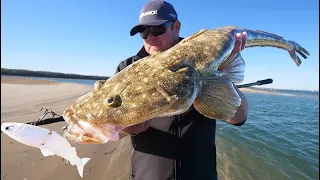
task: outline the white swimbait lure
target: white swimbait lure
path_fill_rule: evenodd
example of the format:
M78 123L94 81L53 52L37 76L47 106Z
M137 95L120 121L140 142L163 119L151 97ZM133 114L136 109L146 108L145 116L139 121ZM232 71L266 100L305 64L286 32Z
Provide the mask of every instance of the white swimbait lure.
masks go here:
M57 155L69 161L72 165L76 165L80 176L83 177L83 172L84 166L91 158L84 158L80 159L77 154L75 147L72 147L68 141L64 137L52 130L32 125L21 123L12 122L8 122L1 125L1 131L6 134L10 137L23 144L34 147L39 148L44 156Z

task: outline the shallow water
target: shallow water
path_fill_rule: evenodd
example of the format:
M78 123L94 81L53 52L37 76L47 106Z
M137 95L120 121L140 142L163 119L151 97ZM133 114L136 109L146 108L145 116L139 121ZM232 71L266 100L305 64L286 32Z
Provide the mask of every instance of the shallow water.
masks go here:
M319 111L319 99L301 96L286 96L245 93L249 103L249 112L247 121L242 127L235 127L223 122L217 122L216 142L217 148L217 163L220 179L319 179Z

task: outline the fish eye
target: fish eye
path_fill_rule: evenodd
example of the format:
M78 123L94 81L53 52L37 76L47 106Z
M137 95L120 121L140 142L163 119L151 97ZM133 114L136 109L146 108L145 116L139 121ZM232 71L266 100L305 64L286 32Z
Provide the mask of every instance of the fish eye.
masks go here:
M111 98L107 100L108 103L112 103L113 102L113 98Z
M122 101L120 95L115 95L115 96L107 98L106 101L107 105L111 107L119 107L122 103Z

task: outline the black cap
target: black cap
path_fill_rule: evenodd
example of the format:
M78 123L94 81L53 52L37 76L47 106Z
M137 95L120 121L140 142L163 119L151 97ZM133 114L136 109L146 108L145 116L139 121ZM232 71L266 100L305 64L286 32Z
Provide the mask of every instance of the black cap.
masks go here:
M161 0L151 0L145 4L141 10L139 18L140 23L132 28L130 32L131 37L132 36L139 32L140 28L143 26L155 26L160 25L169 21L176 21L178 18L177 14L173 6L169 3L165 1Z

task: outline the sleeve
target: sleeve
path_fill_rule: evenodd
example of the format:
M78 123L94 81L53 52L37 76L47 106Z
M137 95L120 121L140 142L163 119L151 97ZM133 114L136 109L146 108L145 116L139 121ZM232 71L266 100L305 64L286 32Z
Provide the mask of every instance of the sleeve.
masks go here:
M242 126L244 123L245 125L245 123L247 119L247 118L242 122L237 124L233 124L231 125L238 126Z

